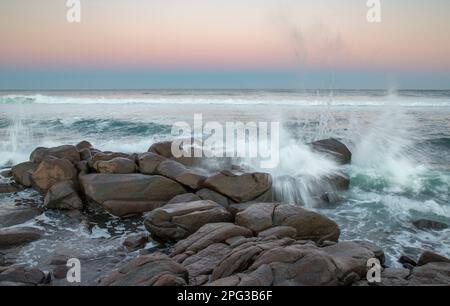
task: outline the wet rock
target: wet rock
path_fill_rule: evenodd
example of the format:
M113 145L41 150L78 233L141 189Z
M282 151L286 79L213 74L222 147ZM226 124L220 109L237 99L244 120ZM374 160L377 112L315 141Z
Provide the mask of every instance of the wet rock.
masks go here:
M0 282L6 282L31 286L36 285L42 284L46 282L46 275L41 270L34 268L24 267L18 266L16 267L11 267L0 273Z
M333 138L321 140L311 143L311 148L314 150L328 155L341 164L349 164L351 161L352 154L345 144Z
M413 286L422 286L424 285L429 286L433 285L448 286L450 285L450 264L447 262L433 262L421 266L415 267L411 272L411 274L408 279L408 285Z
M178 242L175 246L171 256L175 256L182 253L187 252L197 252L205 248L211 244L216 243L220 243L225 241L230 238L235 237L253 237L252 233L249 229L230 223L211 223L203 226L196 232L185 239Z
M436 231L447 229L448 227L448 225L444 223L436 221L425 219L420 219L412 221L412 224L417 228L423 230L438 230Z
M234 171L222 171L221 173L207 178L203 185L205 187L216 191L230 198L236 202L247 202L256 198L264 193L272 187L272 180L270 174L264 173L245 173Z
M229 199L221 194L214 191L206 188L202 188L196 192L196 195L200 197L200 199L205 200L210 200L216 203L217 203L227 209L229 209L230 204L234 203Z
M184 194L178 195L171 199L167 204L172 204L181 203L198 201L202 200L200 197L195 194L191 193L186 193Z
M11 169L14 180L18 183L22 185L27 187L31 187L32 183L31 182L31 175L36 169L38 165L36 163L30 162L25 162L19 164L15 166Z
M46 193L54 184L65 181L77 181L77 171L72 163L65 159L49 159L41 162L37 168L33 173L31 177L33 187L42 193Z
M317 213L310 211L294 205L284 205L272 203L259 203L250 206L236 215L236 224L248 228L253 231L256 235L261 232L273 227L282 226L288 226L294 228L297 232L296 239L309 240L319 242L327 240L332 241L337 241L339 237L340 233L338 225L330 219Z
M0 248L8 248L21 245L37 240L41 237L41 231L34 228L28 228L24 227L22 228L18 228L0 229Z
M13 176L12 171L11 169L5 169L0 171L0 176L4 177L5 178L9 178Z
M0 194L3 193L10 193L19 192L23 190L23 189L20 185L13 183L0 183Z
M152 174L156 174L156 171L160 163L166 159L162 156L151 152L146 152L148 153L140 154L138 157L138 161L139 169L140 173L152 175Z
M70 268L65 265L66 264L62 264L54 267L52 271L52 275L57 279L65 279L67 276L67 272L68 272Z
M48 157L54 157L60 159L65 159L73 163L80 161L80 155L76 147L72 145L65 145L51 148L45 148L41 147L37 148L31 153L30 157L30 161L38 164Z
M107 277L101 280L100 285L109 286L178 286L187 285L188 278L188 274L185 268L165 255L156 253L149 255L141 255Z
M196 231L205 224L211 223L231 221L232 217L230 213L224 208L218 204L211 201L197 201L195 202L168 204L151 212L150 212L144 222L144 224L148 231L155 237L162 240L169 240L176 241L185 238Z
M163 141L165 142L160 142L152 144L148 150L148 152L151 152L164 157L167 158L172 158L174 157L172 153L171 147L172 145L172 141Z
M65 181L63 182L57 183L52 186L47 193L44 200L44 206L48 209L73 210L78 210L83 208L83 203L73 182L69 181Z
M136 163L128 158L119 157L118 157L105 161L97 161L94 165L95 170L99 173L123 174L135 173L136 171Z
M399 259L398 262L402 264L403 264L404 267L409 269L411 267L415 267L417 264L415 260L406 255L402 255ZM406 265L407 267L404 266Z
M15 225L21 224L41 214L41 212L38 208L34 207L22 206L18 206L14 207L4 207L0 208L0 227L9 227Z
M140 233L136 234L133 234L127 237L122 244L126 247L129 252L135 251L142 248L146 245L149 240L148 234L146 233Z
M85 141L82 141L75 145L76 149L79 151L81 151L85 149L92 149L93 147L91 143L90 142L83 140Z
M174 180L183 185L195 190L200 188L206 177L202 175L198 172L187 168L182 164L172 160L166 160L159 163L157 169L157 173L161 175L169 178Z
M92 158L92 154L91 150L86 148L87 149L83 149L79 151L80 155L80 159L83 161L88 161Z
M425 265L429 263L435 263L439 262L450 263L450 259L430 251L424 251L419 258L417 262L417 266L421 266Z
M76 167L80 175L90 174L90 169L86 160L79 161L81 162L76 163Z
M165 204L175 196L186 193L186 190L176 182L167 178L160 176L152 176L140 174L89 174L80 177L80 182L87 197L92 201L99 204L112 214L118 216L124 216L134 214L138 214L152 210Z

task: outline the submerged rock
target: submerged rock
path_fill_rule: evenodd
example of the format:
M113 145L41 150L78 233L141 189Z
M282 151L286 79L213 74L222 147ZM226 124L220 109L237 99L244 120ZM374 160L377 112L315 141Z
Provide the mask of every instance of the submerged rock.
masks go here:
M230 213L224 208L218 204L211 201L197 201L195 202L168 204L163 207L156 209L149 213L144 222L144 224L148 231L155 237L162 240L169 240L176 241L185 238L196 231L205 224L211 223L231 221L232 217Z
M22 191L23 189L20 185L13 183L0 183L0 194L3 193L12 193Z
M109 286L178 286L187 285L188 274L185 268L165 255L156 253L149 255L145 255L138 257L100 281L100 285Z
M438 230L436 231L447 229L448 227L448 225L444 223L432 220L426 219L420 219L412 221L412 224L417 228L423 230L428 230L426 229L434 230Z
M165 204L175 196L187 192L184 188L176 182L167 178L156 175L152 176L140 174L89 174L80 177L80 182L88 199L99 204L112 214L118 216L124 216L134 214L138 214L152 210Z
M17 266L15 267L11 267L0 273L0 285L16 285L34 286L46 283L47 281L47 277L45 273L40 270L35 268Z
M124 240L122 244L126 247L129 252L131 252L139 249L144 247L147 243L149 239L148 233L137 233L139 234L134 234L130 235Z
M41 210L35 207L23 206L17 206L15 207L4 207L0 208L0 227L8 227L20 224L25 222L41 214Z
M326 139L313 142L311 145L312 149L321 153L327 154L328 155L341 164L349 164L351 161L352 154L345 144L333 138L329 138L331 139Z
M34 228L22 227L24 228L18 228L0 229L0 248L8 248L17 246L21 245L37 240L41 237L42 232Z
M264 193L272 187L272 180L270 174L264 173L245 173L234 171L222 171L221 173L207 178L203 185L205 187L216 191L228 197L237 202L247 202L256 198Z

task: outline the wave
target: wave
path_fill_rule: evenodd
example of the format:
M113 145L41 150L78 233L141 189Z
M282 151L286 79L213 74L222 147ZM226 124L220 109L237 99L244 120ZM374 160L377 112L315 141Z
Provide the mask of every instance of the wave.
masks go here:
M358 96L352 95L331 97L333 96L320 96L314 95L308 96L292 94L281 94L271 93L270 95L264 94L238 94L232 95L192 93L188 94L175 93L162 95L160 94L146 93L135 96L134 94L128 95L92 96L62 95L58 96L37 94L33 95L6 95L0 96L0 104L73 104L78 105L117 104L156 104L169 105L173 104L198 105L264 105L299 106L326 106L369 107L389 106L394 105L406 107L450 107L450 98L446 96L414 96L414 95L398 97L366 95Z

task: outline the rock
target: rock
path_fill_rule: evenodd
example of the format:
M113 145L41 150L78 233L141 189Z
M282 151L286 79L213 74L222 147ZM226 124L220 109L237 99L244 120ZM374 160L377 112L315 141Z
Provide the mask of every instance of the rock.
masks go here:
M294 228L297 232L296 239L309 240L319 242L327 240L332 241L337 241L339 237L340 233L338 225L330 219L317 213L306 210L298 206L292 205L284 205L272 203L258 203L250 206L236 215L236 224L248 228L257 234L273 227L282 226L288 226Z
M19 267L11 267L0 273L0 282L20 283L26 285L37 285L45 283L46 279L46 275L40 270L35 268L31 268L18 266Z
M276 226L263 231L259 232L258 237L262 238L271 237L275 237L279 239L286 238L284 237L295 238L297 235L297 231L295 228L288 226Z
M0 183L0 194L3 193L10 193L19 192L23 190L23 189L20 185L13 183Z
M148 234L146 233L139 233L137 234L133 234L127 237L126 238L122 244L126 247L129 252L131 252L142 248L146 245L149 240Z
M0 171L0 176L4 177L5 178L9 178L13 176L12 170L10 169L5 169Z
M428 230L426 229L434 230L438 230L436 231L447 229L448 227L448 225L444 223L436 221L425 219L420 219L412 221L412 224L417 228L423 230Z
M197 201L195 202L168 204L149 213L144 222L144 224L148 231L155 237L162 240L176 241L185 238L196 231L205 224L211 223L231 221L232 217L228 211L218 204L211 201Z
M157 168L161 162L165 160L166 158L157 154L149 152L145 153L138 156L138 161L139 169L140 173L147 174L151 175L156 173Z
M417 265L416 261L411 258L410 257L406 255L402 255L399 259L398 262L403 264L403 266L407 265L409 267L415 267Z
M161 142L152 144L148 150L148 152L154 153L163 157L168 158L172 158L174 157L172 153L171 147L172 145L172 141L163 141L165 142Z
M421 266L425 265L429 263L435 263L439 262L450 263L450 259L432 252L428 251L424 251L419 258L417 262L417 266Z
M91 173L89 168L88 163L86 160L79 161L81 162L76 163L76 167L79 173L79 174L83 175Z
M140 174L89 174L80 177L80 182L87 197L91 200L101 205L112 214L118 216L124 216L134 214L138 214L152 210L165 204L175 196L186 193L186 190L180 185L174 181L161 176L151 176Z
M123 267L100 281L100 285L109 286L178 286L187 285L188 274L185 268L171 259L167 256L159 253L153 253L155 254L141 256L134 259Z
M363 246L353 242L343 242L327 247L318 247L310 243L304 244L289 238L279 239L272 237L272 239L257 240L246 238L236 246L230 246L231 250L225 255L223 260L215 267L209 279L211 286L223 285L244 286L315 286L338 285L348 285L361 278L365 277L367 269L366 265L368 259L376 257L372 251Z
M321 153L324 153L330 156L334 159L341 164L349 164L351 161L352 154L346 145L335 139L332 138L328 139L316 141L311 144L312 149Z
M45 193L55 184L64 181L77 181L77 171L72 163L65 159L49 159L41 162L37 168L33 173L31 177L33 187L39 191Z
M448 286L450 285L450 264L446 262L433 262L427 264L416 267L412 270L410 275L408 278L408 286L429 286L433 285Z
M167 204L172 204L189 202L193 202L202 200L200 197L195 194L191 193L186 193L184 194L178 195L171 199Z
M91 143L85 140L80 142L76 145L75 146L76 148L79 152L85 149L92 149L93 147Z
M91 150L86 148L87 149L83 149L79 151L80 155L80 159L83 161L89 161L92 157L92 155Z
M41 237L41 231L34 228L29 228L23 227L25 228L18 228L0 229L0 248L7 248L21 245L37 240Z
M216 191L228 197L237 202L247 202L256 198L264 193L272 187L272 180L270 174L264 173L245 173L233 171L222 171L221 173L207 178L203 185L205 187Z
M196 192L196 195L201 198L199 199L206 200L210 200L228 209L230 204L231 204L231 200L224 196L212 190L206 188L202 188Z
M185 239L178 242L175 246L171 256L175 256L182 253L187 252L197 252L205 248L211 244L216 243L220 243L225 241L230 238L235 237L252 237L252 233L249 229L230 223L213 223L209 224L206 224L193 234Z
M48 209L72 210L83 209L83 203L79 196L78 192L74 186L73 182L69 181L64 181L55 184L49 189L45 197L44 202L44 206Z
M65 159L73 163L80 161L80 155L76 147L72 145L65 145L51 148L45 148L41 147L37 148L32 152L30 157L30 161L38 164L48 157L54 157L60 159Z
M32 162L23 162L11 168L14 180L18 183L22 185L27 187L31 187L31 175L36 169L38 165Z
M202 175L198 172L187 168L183 165L175 161L171 160L166 160L161 162L160 162L157 168L157 173L161 175L169 178L174 180L183 185L195 190L201 187L203 182L205 181L206 177Z
M67 276L67 272L69 271L69 267L66 266L66 264L62 264L54 267L52 271L52 275L57 279L65 279Z
M106 161L99 161L95 162L94 166L95 170L99 173L124 174L135 173L136 171L136 163L128 158L118 157L117 157Z
M21 224L41 214L41 212L38 208L26 206L19 206L17 207L5 207L0 208L0 227L9 227L15 225Z
M51 265L57 266L58 265L66 265L68 261L70 258L71 257L66 255L60 254L55 254L51 256L48 261L48 264Z
M128 154L117 152L106 153L104 152L96 152L88 162L90 168L95 169L95 166L96 162L101 161L108 161L118 157L125 158L132 160L134 163L134 157L133 157Z

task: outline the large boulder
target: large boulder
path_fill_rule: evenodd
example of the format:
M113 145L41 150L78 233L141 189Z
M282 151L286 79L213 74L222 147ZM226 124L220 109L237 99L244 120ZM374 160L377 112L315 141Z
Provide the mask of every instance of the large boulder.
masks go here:
M118 270L100 281L100 285L107 286L180 286L187 285L188 274L185 268L168 257L167 255L156 253L155 254L145 255L136 258Z
M66 181L77 181L77 171L74 165L69 161L65 159L58 159L47 159L41 162L37 168L32 174L31 178L33 187L40 191L40 192L45 193L55 184L59 182Z
M162 141L164 142L160 142L152 144L148 150L148 152L154 153L163 157L168 158L173 158L174 156L173 157L171 146L172 148L172 141Z
M312 149L321 153L325 154L329 156L341 164L349 164L351 161L352 154L345 144L333 138L328 139L316 141L311 144Z
M17 246L21 245L37 240L41 237L41 231L34 228L23 227L25 228L18 228L0 229L0 248L8 248Z
M185 238L196 231L204 225L209 223L226 222L231 221L232 217L230 213L224 208L218 204L211 201L195 201L195 202L168 204L149 213L144 222L146 228L153 236L162 240L169 240L176 241Z
M295 229L297 239L310 240L318 242L322 242L327 240L332 241L338 241L340 233L339 227L335 222L328 218L315 212L309 211L298 206L293 205L269 203L259 203L250 206L236 215L236 224L250 229L256 235L270 228L280 226L288 226Z
M264 173L246 173L235 171L229 171L227 170L210 177L203 183L204 187L214 190L230 198L236 202L248 202L258 197L270 189L272 185L272 180L270 174Z
M166 158L157 154L150 152L149 152L138 155L138 161L139 169L140 173L152 175L157 173L157 169L160 163L166 159Z
M99 204L112 214L118 216L123 216L148 212L165 204L175 196L187 192L184 188L176 182L167 178L160 176L151 176L140 174L88 174L80 177L80 182L88 199Z
M61 159L66 159L73 163L80 161L80 155L76 147L72 145L64 145L62 146L54 147L50 148L38 147L31 153L30 157L30 161L38 164L48 157L53 157Z
M205 181L206 177L201 174L197 171L192 170L187 168L182 164L172 160L165 160L160 163L157 168L157 173L161 175L169 178L174 180L183 185L195 190L200 188L203 182Z
M38 165L36 163L30 162L24 162L19 164L12 167L12 174L15 181L20 184L27 187L31 187L32 185L31 179L31 175L36 169Z
M94 166L95 170L99 173L124 174L135 173L136 171L136 163L128 158L118 157L105 161L99 161L95 162Z
M91 153L92 157L88 160L89 167L90 167L95 170L95 164L100 161L108 161L118 157L130 159L130 160L135 161L135 157L128 154L119 152L108 152L110 153L104 152L97 152L94 154Z
M85 141L82 141L75 145L76 148L79 152L85 149L91 149L93 148L92 144L88 141L84 140Z
M83 203L78 193L77 189L71 181L63 181L52 186L47 193L44 200L44 206L49 209L72 210L77 210L83 208Z
M23 187L15 183L0 183L0 194L5 193L11 193L18 192L23 190Z
M234 203L230 199L223 195L219 193L212 190L206 188L202 188L196 192L196 195L202 199L203 200L210 200L219 204L224 207L228 209L231 204Z
M443 286L450 286L450 263L446 262L433 262L414 268L411 273L408 277L408 285L413 286L430 286L434 285Z

